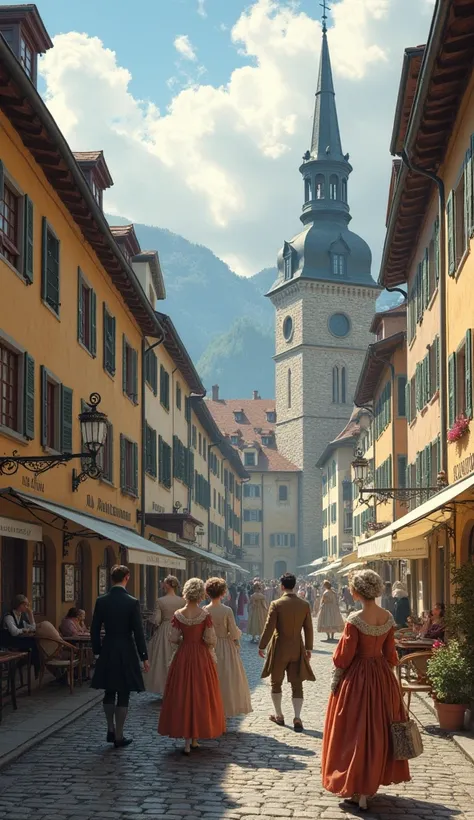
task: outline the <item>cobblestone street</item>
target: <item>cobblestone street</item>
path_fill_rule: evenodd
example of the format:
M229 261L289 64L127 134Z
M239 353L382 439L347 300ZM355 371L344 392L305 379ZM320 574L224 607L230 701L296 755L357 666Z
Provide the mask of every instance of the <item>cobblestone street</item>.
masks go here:
M268 721L271 704L268 684L259 680L261 664L256 646L245 643L242 649L253 691L254 713L241 722L231 722L227 736L216 742L203 744L203 749L187 759L179 753L182 744L158 737L156 733L158 706L152 696L143 695L134 699L127 728L135 741L129 749L117 751L106 745L103 715L99 707L32 750L11 766L0 772L0 818L24 820L45 818L59 820L166 818L177 820L253 819L257 816L272 818L323 818L333 820L359 814L335 797L325 793L320 786L320 750L325 707L329 689L331 647L319 642L312 660L318 682L306 686L306 700L303 716L306 728L305 735L296 735L291 728L280 729ZM452 742L436 733L432 716L422 705L414 704L419 717L432 731L423 735L426 753L412 764L412 783L387 789L373 801L370 815L385 820L399 815L408 820L455 817L461 820L474 820L474 769ZM291 703L284 702L287 718L291 717Z

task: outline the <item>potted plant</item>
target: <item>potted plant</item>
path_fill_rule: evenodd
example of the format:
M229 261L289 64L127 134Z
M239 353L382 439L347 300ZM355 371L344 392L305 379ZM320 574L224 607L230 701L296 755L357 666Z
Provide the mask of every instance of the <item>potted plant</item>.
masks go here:
M448 431L447 435L448 441L452 443L460 440L465 434L469 429L469 419L463 414L462 414L456 418L452 426Z
M427 669L428 677L431 687L439 722L440 728L449 731L456 731L464 728L464 717L471 697L473 693L473 684L471 666L468 658L463 654L460 642L456 640L450 640L449 645L438 641L434 644L432 657L428 660Z

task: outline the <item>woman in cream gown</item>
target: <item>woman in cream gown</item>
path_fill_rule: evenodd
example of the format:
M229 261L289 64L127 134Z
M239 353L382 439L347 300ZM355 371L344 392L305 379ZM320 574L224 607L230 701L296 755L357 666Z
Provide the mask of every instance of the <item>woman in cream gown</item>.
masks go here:
M219 679L226 718L234 717L238 715L249 714L252 710L250 691L246 675L240 655L238 643L242 633L236 624L233 612L230 607L222 604L222 598L226 595L227 585L224 579L218 578L211 578L206 583L206 596L211 600L210 604L204 607L205 611L212 617L212 621L217 637L216 653Z
M345 624L340 611L337 594L332 588L331 583L326 579L323 584L324 592L321 599L317 622L317 629L318 633L327 633L327 641L334 640L334 633L343 633Z
M146 690L159 695L164 693L169 667L176 649L174 645L170 642L171 622L176 611L185 605L184 599L177 594L179 583L177 578L171 575L164 579L163 586L165 595L157 600L154 616L154 622L157 628L149 643L148 651L150 666L150 671L145 677Z
M247 629L247 633L251 638L253 643L257 642L257 638L261 636L266 622L268 612L268 608L265 596L260 585L256 583L253 594L250 596L249 607L249 617Z

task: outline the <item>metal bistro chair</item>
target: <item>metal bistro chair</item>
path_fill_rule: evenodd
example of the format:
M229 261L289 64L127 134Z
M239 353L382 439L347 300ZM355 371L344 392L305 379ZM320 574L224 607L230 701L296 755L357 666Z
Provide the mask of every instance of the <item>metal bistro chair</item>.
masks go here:
M41 662L39 676L39 687L41 687L44 675L46 669L50 669L54 672L65 673L67 676L71 694L73 694L74 688L74 671L77 667L78 673L78 682L82 687L82 665L79 652L75 647L60 638L47 637L39 639L38 643Z
M410 710L411 696L413 692L431 692L431 686L428 680L427 665L429 659L432 655L432 651L421 651L406 655L399 660L396 669L403 697L407 696L407 709ZM404 676L401 675L404 671Z

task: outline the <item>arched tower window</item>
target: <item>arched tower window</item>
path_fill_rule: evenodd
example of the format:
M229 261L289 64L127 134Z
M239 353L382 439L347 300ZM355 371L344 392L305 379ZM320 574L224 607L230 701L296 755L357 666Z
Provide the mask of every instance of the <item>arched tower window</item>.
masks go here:
M333 200L337 200L338 198L338 177L335 175L331 175L329 185L330 199Z
M291 408L292 402L292 377L291 370L289 367L287 375L287 392L288 408Z
M325 180L324 175L318 174L315 178L315 200L325 199Z
M347 372L345 366L334 366L332 372L332 401L336 404L347 404Z
M347 179L343 178L341 182L341 197L343 202L347 204Z
M311 181L310 177L305 177L304 182L304 195L305 203L311 200Z
M333 403L339 403L339 367L335 366L332 372L332 394L333 398L332 399Z

